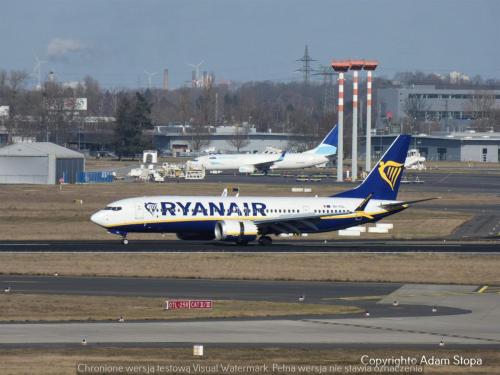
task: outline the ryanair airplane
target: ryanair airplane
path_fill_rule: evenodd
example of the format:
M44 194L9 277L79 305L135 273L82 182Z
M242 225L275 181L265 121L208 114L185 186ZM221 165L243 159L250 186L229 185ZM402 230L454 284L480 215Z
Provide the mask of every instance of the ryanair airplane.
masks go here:
M325 165L329 161L328 157L336 154L338 138L338 130L336 124L318 146L313 149L300 153L290 153L284 152L280 154L265 153L247 154L220 154L208 155L196 158L195 161L203 166L207 170L237 170L241 173L252 173L259 171L267 173L269 170L282 169L294 169Z
M263 245L270 245L272 241L271 235L278 235L282 233L293 233L298 234L334 231L368 223L372 223L404 210L412 204L436 198L431 198L405 202L396 200L410 140L409 135L399 135L364 181L356 188L328 197L223 197L175 196L149 196L125 199L114 202L92 215L91 221L112 233L121 236L124 244L128 243L127 234L136 232L147 233L176 233L178 238L184 240L207 240L228 241L243 245L256 240Z

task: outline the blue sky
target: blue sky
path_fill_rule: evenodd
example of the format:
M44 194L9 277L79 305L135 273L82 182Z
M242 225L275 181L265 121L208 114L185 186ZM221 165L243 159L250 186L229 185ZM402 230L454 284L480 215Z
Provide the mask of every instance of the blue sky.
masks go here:
M81 80L87 74L96 78L106 87L129 87L146 86L147 80L144 70L160 73L165 68L169 68L171 84L176 88L189 80L192 68L186 64L205 60L201 70L214 71L217 78L240 81L269 79L279 81L301 77L294 71L300 66L295 60L302 56L305 44L309 45L310 55L320 63L327 65L332 58L367 58L380 60L379 75L391 76L397 71L416 70L443 73L455 70L471 75L500 78L500 21L500 1L492 0L353 0L347 1L325 0L119 0L4 0L1 7L0 20L0 68L33 70L35 53L48 62L42 66L44 74L53 69L60 80L69 81ZM152 79L154 85L161 86L161 73Z

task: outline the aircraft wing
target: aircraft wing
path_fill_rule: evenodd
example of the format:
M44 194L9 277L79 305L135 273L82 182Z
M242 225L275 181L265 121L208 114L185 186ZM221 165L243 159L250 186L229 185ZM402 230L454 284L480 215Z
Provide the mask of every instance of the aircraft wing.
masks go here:
M271 166L275 163L283 160L286 153L286 151L284 151L274 160L264 162L260 163L253 164L254 167L258 170L265 171L269 170Z
M350 217L361 216L361 213L342 213L334 214L330 213L316 214L293 214L283 215L276 217L263 217L254 221L255 225L260 229L264 229L264 232L269 232L278 234L281 233L293 233L300 234L305 230L309 230L319 231L317 225L322 218L336 216L343 217L348 216Z

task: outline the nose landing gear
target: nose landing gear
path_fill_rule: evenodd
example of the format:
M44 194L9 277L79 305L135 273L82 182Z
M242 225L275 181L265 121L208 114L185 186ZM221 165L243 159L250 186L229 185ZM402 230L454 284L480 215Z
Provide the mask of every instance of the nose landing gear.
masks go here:
M121 242L123 245L127 245L129 241L128 242L127 237L126 239L128 233L124 231L113 229L109 229L108 232L115 235L121 236Z

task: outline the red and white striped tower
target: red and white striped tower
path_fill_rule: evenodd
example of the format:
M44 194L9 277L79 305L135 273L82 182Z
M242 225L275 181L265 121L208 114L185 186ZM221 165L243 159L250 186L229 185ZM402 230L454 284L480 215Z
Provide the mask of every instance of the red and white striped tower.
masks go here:
M348 71L350 67L350 61L345 61L333 60L331 64L332 67L335 72L338 72L338 83L339 87L338 104L338 136L337 159L337 181L342 183L343 179L343 123L344 91L344 73Z
M372 98L372 72L376 69L378 65L378 61L372 60L365 60L364 68L367 72L367 104L366 117L367 115L366 124L366 162L365 169L368 173L371 169L371 120Z
M351 66L350 69L353 70L353 99L352 103L353 107L352 118L352 175L352 181L356 181L358 173L357 172L358 168L357 163L358 153L357 149L358 141L358 83L359 71L363 69L364 64L364 60L351 60L350 62Z

